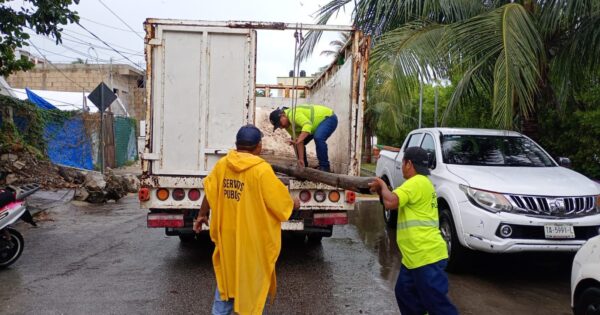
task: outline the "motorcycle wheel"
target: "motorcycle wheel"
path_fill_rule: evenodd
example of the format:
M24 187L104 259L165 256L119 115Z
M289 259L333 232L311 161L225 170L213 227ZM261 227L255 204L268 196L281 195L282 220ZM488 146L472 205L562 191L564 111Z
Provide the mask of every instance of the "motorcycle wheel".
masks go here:
M10 241L13 245L12 248L4 248L0 249L0 268L5 268L9 266L17 260L21 255L23 251L24 245L24 240L21 234L17 230L10 228L6 228L11 238Z

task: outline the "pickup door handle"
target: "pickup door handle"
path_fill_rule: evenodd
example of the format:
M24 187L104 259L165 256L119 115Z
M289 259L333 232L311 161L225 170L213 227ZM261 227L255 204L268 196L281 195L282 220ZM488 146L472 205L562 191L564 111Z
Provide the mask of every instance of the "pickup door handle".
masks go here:
M401 169L401 166L395 166L396 169Z

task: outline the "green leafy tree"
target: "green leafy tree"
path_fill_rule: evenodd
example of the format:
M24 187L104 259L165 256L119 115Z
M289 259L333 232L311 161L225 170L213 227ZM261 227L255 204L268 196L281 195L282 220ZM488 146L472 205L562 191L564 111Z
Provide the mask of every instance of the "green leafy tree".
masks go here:
M76 11L70 11L69 6L73 3L78 4L80 0L32 0L14 1L0 0L0 75L6 76L15 71L27 70L32 68L35 65L24 56L17 60L15 51L24 46L29 46L27 42L31 36L23 29L27 28L39 34L55 38L57 44L61 43L61 26L70 23L75 23L80 20Z
M448 111L453 111L463 105L487 99L495 126L507 129L519 129L535 138L538 134L538 111L544 107L564 107L580 90L582 80L594 74L600 65L600 1L594 0L495 0L457 0L453 1L431 0L357 0L352 15L357 28L375 37L376 44L372 58L374 68L393 66L401 93L397 94L398 104L409 104L419 80L433 82L438 79L457 78L455 91L448 104ZM350 1L346 0L332 0L318 11L317 23L324 24ZM312 32L304 43L303 56L307 56L320 37L320 33Z

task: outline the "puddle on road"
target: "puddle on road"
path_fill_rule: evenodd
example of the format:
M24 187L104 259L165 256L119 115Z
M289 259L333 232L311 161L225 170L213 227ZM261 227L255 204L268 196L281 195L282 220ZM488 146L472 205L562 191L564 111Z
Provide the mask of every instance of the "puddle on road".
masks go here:
M396 242L396 231L385 227L385 223L383 220L383 213L379 201L376 200L372 201L362 201L356 204L355 210L350 213L349 222L357 228L358 235L365 245L367 249L374 253L377 256L380 267L380 275L382 279L393 286L396 280L398 272L400 268L401 258Z

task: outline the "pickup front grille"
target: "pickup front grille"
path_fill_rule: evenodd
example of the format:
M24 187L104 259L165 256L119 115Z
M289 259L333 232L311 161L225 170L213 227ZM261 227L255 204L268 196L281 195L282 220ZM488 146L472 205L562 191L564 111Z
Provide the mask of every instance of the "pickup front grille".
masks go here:
M515 210L522 213L556 217L573 217L584 216L598 213L595 202L595 197L591 196L571 197L548 197L536 196L514 195L508 195L508 198Z

